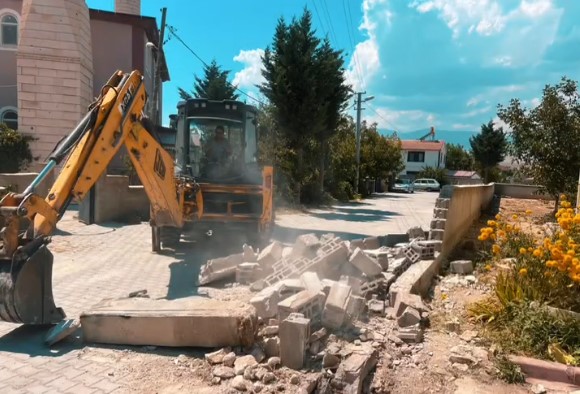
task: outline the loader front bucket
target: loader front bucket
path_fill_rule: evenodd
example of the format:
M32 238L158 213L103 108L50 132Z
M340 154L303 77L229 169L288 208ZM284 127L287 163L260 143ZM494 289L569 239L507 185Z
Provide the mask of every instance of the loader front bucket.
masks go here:
M20 261L0 261L0 319L8 322L38 325L58 323L66 317L62 309L55 306L52 290L52 277L53 255L43 243L34 253L24 260Z

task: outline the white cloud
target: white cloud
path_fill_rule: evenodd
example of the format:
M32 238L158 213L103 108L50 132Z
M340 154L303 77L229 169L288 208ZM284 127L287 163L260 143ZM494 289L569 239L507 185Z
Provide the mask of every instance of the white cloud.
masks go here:
M507 67L511 66L512 64L512 60L511 56L499 56L494 59L494 61L495 63L502 66Z
M492 110L492 106L487 106L480 108L469 111L460 115L463 118L469 118L481 115L487 113Z
M456 124L452 124L452 129L457 130L472 130L477 128L477 126L470 124L458 123L454 123Z
M520 7L521 12L525 15L532 18L540 17L552 9L552 4L551 0L532 0L530 1L526 0L522 0Z
M355 91L361 90L367 85L369 80L374 76L380 68L379 49L376 32L378 23L374 21L376 16L386 20L387 24L391 23L392 15L388 9L381 9L379 15L374 15L375 10L381 5L387 2L384 0L363 0L363 21L359 29L367 34L368 38L364 41L357 44L351 57L346 73L347 83L351 84Z
M264 49L253 49L251 50L240 50L239 54L233 58L234 61L242 63L246 66L234 75L233 84L241 88L253 88L257 85L265 82L265 80L261 73L263 67L261 58L264 53Z
M412 130L419 128L426 128L436 124L437 122L435 115L421 110L395 110L385 107L373 107L374 111L372 110L365 114L364 119L369 123L377 123L378 127L381 128L391 130L396 129L398 132Z

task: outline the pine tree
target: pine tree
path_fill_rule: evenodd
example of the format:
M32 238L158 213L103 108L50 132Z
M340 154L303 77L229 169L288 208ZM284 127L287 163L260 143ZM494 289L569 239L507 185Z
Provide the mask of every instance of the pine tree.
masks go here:
M497 166L500 162L504 160L507 150L507 142L505 134L502 127L498 128L494 128L494 124L491 120L486 124L482 124L480 133L474 136L470 137L470 143L475 161L476 161L481 168L483 173L484 182L490 182L491 170Z
M222 100L226 99L237 100L238 96L235 92L237 87L232 86L228 81L230 70L222 70L214 58L210 64L204 67L204 77L202 78L195 76L195 81L194 88L190 93L181 88L178 88L179 94L182 99L197 98L204 98L212 100Z

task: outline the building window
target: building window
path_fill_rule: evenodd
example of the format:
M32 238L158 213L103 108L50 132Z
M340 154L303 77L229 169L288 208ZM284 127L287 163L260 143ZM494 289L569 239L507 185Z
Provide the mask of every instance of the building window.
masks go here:
M5 14L0 17L0 42L2 46L16 46L18 43L18 20L14 15L10 14Z
M424 162L425 160L425 152L408 152L408 156L407 161L410 162Z
M18 130L18 115L16 110L12 109L7 109L3 110L0 110L0 123L3 123L10 128L14 130Z

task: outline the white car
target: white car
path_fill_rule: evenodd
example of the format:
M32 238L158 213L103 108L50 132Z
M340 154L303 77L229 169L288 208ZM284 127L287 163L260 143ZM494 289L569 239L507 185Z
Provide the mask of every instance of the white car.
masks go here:
M423 178L419 178L421 179L416 179L413 183L413 185L415 190L436 191L440 191L441 187L440 183L437 180L433 179Z

